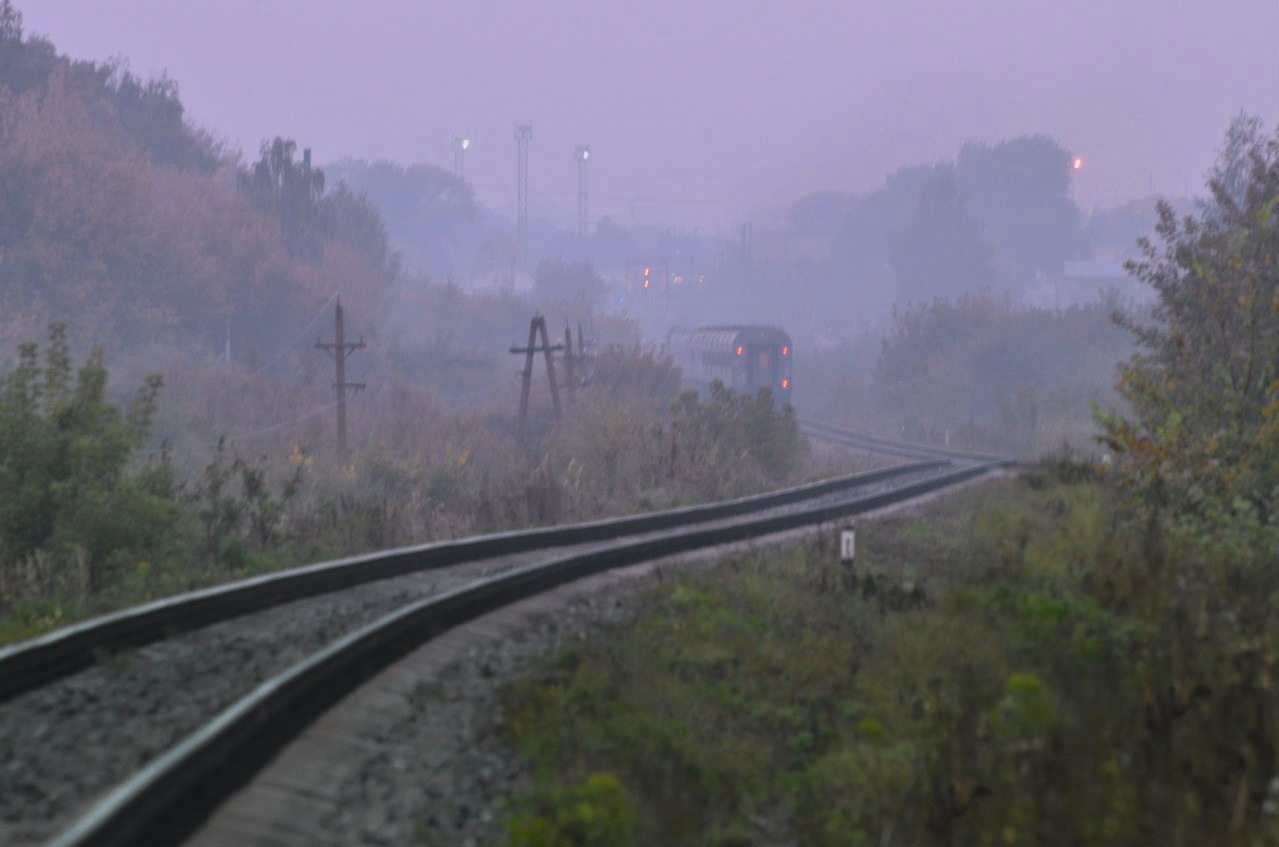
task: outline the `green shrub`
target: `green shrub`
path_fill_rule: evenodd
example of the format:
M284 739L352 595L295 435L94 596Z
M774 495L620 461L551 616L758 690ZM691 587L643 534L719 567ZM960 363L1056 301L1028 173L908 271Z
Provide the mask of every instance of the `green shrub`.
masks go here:
M595 774L571 790L544 785L517 804L508 825L507 847L629 847L635 843L633 817L626 803L621 783L613 775Z
M130 461L151 420L161 383L158 376L148 376L127 413L105 401L108 374L97 353L74 373L64 324L51 325L42 368L37 344L23 345L17 368L0 380L0 589L10 595L69 591L86 595L99 592L118 577L120 570L139 560L154 560L173 553L173 528L182 524L181 510L175 501L172 475L164 465L129 473ZM70 570L79 571L73 587L63 576ZM22 566L38 558L43 562L36 568ZM32 580L23 578L22 572L43 574Z
M820 847L854 844L1274 843L1272 783L1279 771L1279 703L1272 692L1279 666L1279 600L1269 526L1242 512L1215 515L1212 533L1199 520L1162 524L1156 549L1130 539L1131 527L1102 483L1052 474L1009 484L983 505L942 507L925 518L934 531L919 532L919 517L871 525L859 533L859 570L892 587L910 570L927 590L926 605L883 603L859 584L833 578L836 557L826 544L762 560L731 560L712 573L682 577L658 589L646 617L598 645L581 645L553 674L513 686L506 699L508 727L540 772L572 781L601 770L621 775L633 798L640 844L703 845L724 833L749 833L764 809L787 808L796 840Z

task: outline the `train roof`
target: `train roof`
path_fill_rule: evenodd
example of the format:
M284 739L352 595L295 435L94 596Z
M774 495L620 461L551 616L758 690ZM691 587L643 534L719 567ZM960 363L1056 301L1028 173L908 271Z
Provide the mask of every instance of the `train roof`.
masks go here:
M789 335L780 327L768 325L718 325L701 327L690 331L673 331L670 335L670 341L692 345L727 346L739 344L772 343L789 345L791 341Z

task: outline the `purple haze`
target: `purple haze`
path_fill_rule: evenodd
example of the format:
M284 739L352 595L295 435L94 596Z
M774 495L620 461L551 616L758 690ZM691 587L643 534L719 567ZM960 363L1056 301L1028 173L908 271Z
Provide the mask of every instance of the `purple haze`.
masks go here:
M954 155L962 141L1046 132L1087 160L1074 191L1085 209L1155 192L1195 192L1232 115L1242 110L1260 114L1269 127L1279 116L1279 4L1273 0L1086 0L1079 2L905 0L894 2L648 0L634 3L578 0L439 2L400 0L320 4L298 0L230 0L199 4L161 0L18 0L28 32L46 35L65 53L90 60L124 55L144 77L165 71L178 82L191 119L252 155L263 138L285 134L312 148L321 163L345 155L452 166L448 140L464 133L474 140L464 165L482 200L506 212L514 192L515 125L533 123L530 171L534 210L571 226L576 170L570 154L579 143L591 145L592 217L721 227L823 188L859 191L877 187L895 167Z

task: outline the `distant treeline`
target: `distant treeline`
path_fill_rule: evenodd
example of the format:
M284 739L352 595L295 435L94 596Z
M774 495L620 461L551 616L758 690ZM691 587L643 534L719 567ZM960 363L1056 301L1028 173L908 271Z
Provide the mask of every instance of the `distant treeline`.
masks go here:
M264 141L259 160L247 166L187 122L176 84L169 78L141 81L123 63L79 61L59 55L49 41L24 36L21 14L6 0L0 4L0 299L0 350L10 351L54 319L69 320L80 343L137 346L154 343L190 349L221 347L229 327L239 346L275 350L281 334L301 325L339 288L357 325L397 271L381 218L373 207L342 185L331 187L290 139Z

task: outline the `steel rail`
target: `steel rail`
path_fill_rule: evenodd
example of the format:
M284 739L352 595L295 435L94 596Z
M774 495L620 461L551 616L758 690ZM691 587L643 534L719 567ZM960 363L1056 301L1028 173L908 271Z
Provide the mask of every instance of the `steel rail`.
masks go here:
M528 566L409 605L337 641L254 690L106 796L48 847L123 847L140 843L160 847L178 843L206 818L211 811L322 712L391 663L442 632L505 605L605 570L711 546L741 541L874 510L977 477L1003 462L969 465L883 492L801 510L740 520L710 528L692 528L642 540L622 541L605 549L576 554L548 563Z
M662 531L713 520L721 520L797 503L941 466L945 462L934 455L923 461L818 482L728 501L559 527L500 533L426 544L319 563L203 589L91 619L0 650L0 703L90 666L104 656L271 607L380 580L492 557L614 539L646 532Z
M821 422L799 418L800 429L808 435L850 447L907 458L934 458L968 462L997 463L1005 466L1015 464L1015 460L1002 455L956 450L950 448L895 440L853 431Z

